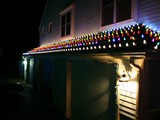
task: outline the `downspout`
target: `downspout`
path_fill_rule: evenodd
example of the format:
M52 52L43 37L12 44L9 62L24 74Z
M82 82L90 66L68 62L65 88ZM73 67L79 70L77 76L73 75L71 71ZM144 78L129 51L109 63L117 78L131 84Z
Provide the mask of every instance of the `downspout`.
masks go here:
M139 65L135 63L135 59L136 59L138 58L130 57L130 61L129 59L130 64L138 69L139 69L139 77L138 82L137 93L136 98L137 98L136 102L136 106L138 109L136 111L136 120L139 120L139 88L140 84L139 86L140 81L143 81L141 80L142 78L142 69Z

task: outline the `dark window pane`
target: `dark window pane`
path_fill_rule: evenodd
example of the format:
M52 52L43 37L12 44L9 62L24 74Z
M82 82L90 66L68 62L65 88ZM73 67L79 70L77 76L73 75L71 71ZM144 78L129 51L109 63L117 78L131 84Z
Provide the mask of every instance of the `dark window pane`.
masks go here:
M67 19L66 23L70 23L71 21L71 12L68 12L67 15Z
M61 29L61 36L65 36L65 26L62 26Z
M117 12L116 10L117 16L116 14L117 18L116 16L117 19L117 22L129 19L131 18L131 0L118 0L117 3Z
M67 24L66 28L67 26L66 31L66 35L69 35L70 33L71 26L70 28L70 26L72 25L68 24Z
M70 34L71 28L71 12L69 12L67 13L61 17L62 22L61 20L62 23L61 24L61 36L65 36Z
M64 25L65 23L65 16L64 14L61 18L61 25Z
M104 7L102 11L102 26L110 24L114 23L113 22L113 5L109 5L111 6Z
M52 23L49 24L48 32L51 33L52 31Z

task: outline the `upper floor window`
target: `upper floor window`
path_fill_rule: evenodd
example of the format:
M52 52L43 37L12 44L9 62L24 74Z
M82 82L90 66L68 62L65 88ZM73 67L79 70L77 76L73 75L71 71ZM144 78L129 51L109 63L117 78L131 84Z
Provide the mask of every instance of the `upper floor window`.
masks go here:
M70 36L74 35L73 34L74 29L73 31L74 25L74 4L73 4L60 13L60 21L61 19L60 24L60 29L61 31L60 30L61 37Z
M42 29L41 33L43 37L45 34L45 26L43 26Z
M131 18L131 0L117 0L117 4L115 5L117 5L116 10L116 22L117 22L129 19Z
M102 20L101 22L102 26L111 24L122 21L126 20L131 18L131 1L133 0L102 0L102 16L101 20Z
M68 12L61 16L61 36L65 36L70 35L71 31L71 11Z
M48 33L51 33L52 31L52 23L51 21L48 25Z

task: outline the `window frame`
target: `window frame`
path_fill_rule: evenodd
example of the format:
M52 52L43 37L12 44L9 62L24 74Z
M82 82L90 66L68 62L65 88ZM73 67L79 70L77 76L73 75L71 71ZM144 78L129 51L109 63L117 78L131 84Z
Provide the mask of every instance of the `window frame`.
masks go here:
M42 26L41 33L42 36L45 36L45 26Z
M113 22L111 24L103 25L102 23L103 13L102 15L103 10L102 12L103 7L102 9L102 4L103 0L101 0L100 7L100 29L103 30L103 28L107 28L105 27L113 29L113 23L116 27L116 24L118 27L121 23L121 25L124 24L131 23L135 23L135 22L137 19L137 11L136 13L137 9L137 5L135 4L137 4L137 0L131 0L131 18L125 20L119 21L117 21L117 14L116 13L117 7L116 3L117 4L116 2L119 0L112 0L114 1L113 6Z
M48 33L52 33L52 22L49 22L48 27Z
M68 39L72 39L74 36L74 18L75 16L74 15L75 3L72 4L61 12L60 12L59 16L60 14L60 36L61 40ZM67 23L67 17L66 17L68 13L70 13L71 12L70 18L70 22ZM62 26L62 18L65 14L65 24ZM70 31L68 35L66 31L68 30L67 29L67 25L69 25L70 23ZM65 32L63 36L62 35L62 27L64 27L65 28Z

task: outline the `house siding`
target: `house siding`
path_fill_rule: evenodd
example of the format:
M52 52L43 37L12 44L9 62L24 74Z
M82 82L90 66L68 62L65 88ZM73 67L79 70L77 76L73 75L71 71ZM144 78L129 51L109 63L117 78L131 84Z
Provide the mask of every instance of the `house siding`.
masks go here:
M78 0L76 1L75 10L75 37L88 34L92 33L97 32L98 29L99 31L100 25L100 0L83 0L83 3L82 0Z
M138 11L137 9L138 15L138 22L147 24L148 25L152 28L156 30L158 30L160 27L160 14L159 10L160 12L160 6L159 8L160 1L158 0L153 0L155 1L151 0L139 0L138 3Z
M83 3L82 0L75 0L75 13L74 20L75 18L74 31L74 36L72 37L77 37L79 36L97 32L99 30L100 26L100 0L83 0ZM62 0L59 0L58 4L53 1L49 0L45 10L44 14L40 27L39 31L41 34L41 29L44 25L45 27L44 34L46 35L42 36L40 33L40 45L42 45L60 41L61 37L60 36L60 15L59 15L63 10L74 2L74 1L66 3ZM52 27L53 25L52 32L53 33L48 33L48 26L49 22L52 22Z
M40 43L38 44L42 45L51 43L56 42L60 40L60 12L64 11L63 10L74 2L74 0L65 0L67 1L61 0L56 1L54 0L48 0L48 2L42 18L42 19L39 30L40 34ZM52 23L52 33L48 33L48 25L51 21ZM46 35L42 36L41 34L41 30L44 25L45 27L44 34Z
M124 26L132 24L136 22L136 16L134 15L132 19L124 22L119 22L113 25L105 26L102 27L101 24L101 0L69 0L71 1L67 0L64 2L63 0L55 1L48 0L48 2L42 19L39 30L41 34L41 29L44 25L45 27L44 34L46 35L42 36L40 33L40 45L50 44L51 43L58 42L58 41L70 39L71 38L61 38L60 31L60 13L68 7L73 3L75 3L74 16L74 21L73 30L74 32L72 36L73 38L82 36L84 35L96 33L104 30L111 29L115 29L115 28ZM48 33L48 25L51 21L52 23L52 33ZM135 8L134 6L133 11L136 11L136 7ZM132 3L135 4L135 1Z

